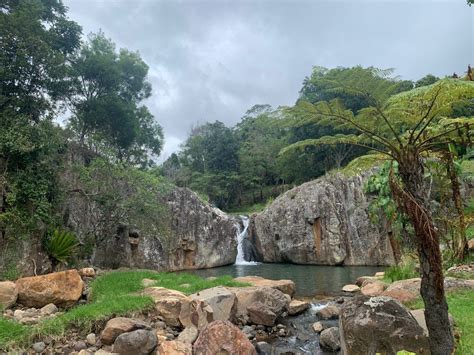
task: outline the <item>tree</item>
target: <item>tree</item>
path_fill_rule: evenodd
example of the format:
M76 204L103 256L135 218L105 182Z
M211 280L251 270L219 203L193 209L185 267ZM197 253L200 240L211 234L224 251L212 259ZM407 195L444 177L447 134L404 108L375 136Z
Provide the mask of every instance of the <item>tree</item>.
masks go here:
M314 107L313 115L314 119L332 126L342 126L357 129L357 134L330 136L294 143L298 146L328 144L352 144L366 147L385 155L398 164L398 175L391 171L390 180L391 191L399 209L405 213L413 225L422 276L421 293L425 306L425 316L429 334L430 349L432 354L452 354L454 347L454 341L449 324L447 303L445 297L442 264L438 233L434 225L430 210L430 203L425 183L424 174L426 168L425 157L434 150L447 149L447 144L469 140L473 133L472 117L462 118L447 118L452 112L453 103L474 97L474 83L447 79L430 86L423 87L397 95L385 101L379 101L363 88L356 86L350 89L357 91L373 100L374 105L360 111L358 115L345 108L339 100L317 103ZM340 84L341 91L345 88L344 83Z
M415 82L415 86L416 88L433 84L439 80L441 79L431 74L429 74L427 75Z
M74 60L71 70L71 90L68 98L73 114L70 120L70 126L82 144L88 143L89 147L97 150L104 155L113 156L119 160L134 164L147 165L150 154L155 156L159 155L162 147L163 137L161 128L155 121L148 109L139 104L151 95L151 85L146 79L148 67L140 57L138 53L122 49L117 53L114 43L105 37L100 31L98 34L91 34L87 43L84 44Z
M7 0L0 3L0 65L0 112L0 237L19 237L41 232L53 217L51 211L57 197L56 174L58 163L58 154L63 146L60 129L52 123L52 117L60 101L67 92L67 72L69 60L74 52L79 47L81 30L77 24L66 17L66 9L60 0L41 1L37 0Z

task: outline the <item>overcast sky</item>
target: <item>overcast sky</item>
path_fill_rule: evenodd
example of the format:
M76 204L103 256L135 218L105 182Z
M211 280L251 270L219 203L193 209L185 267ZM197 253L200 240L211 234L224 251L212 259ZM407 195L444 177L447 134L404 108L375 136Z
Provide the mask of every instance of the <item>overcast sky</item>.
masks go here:
M192 126L202 122L219 120L230 126L238 122L247 109L255 104L290 105L295 102L304 77L310 75L313 65L329 67L362 65L383 68L396 68L396 74L405 79L415 80L430 72L438 76L465 72L468 63L474 65L474 6L470 9L464 0L320 0L304 1L292 0L263 1L215 0L162 1L154 0L63 0L69 8L69 16L81 25L85 34L101 29L120 47L138 51L150 68L149 79L153 86L153 96L146 103L165 131L165 147L160 160L164 159L184 141Z

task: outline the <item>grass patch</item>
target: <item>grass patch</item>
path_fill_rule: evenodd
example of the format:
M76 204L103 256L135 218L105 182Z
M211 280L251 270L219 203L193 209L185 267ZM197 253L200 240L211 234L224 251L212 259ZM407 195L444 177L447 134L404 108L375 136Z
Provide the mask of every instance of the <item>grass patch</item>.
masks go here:
M472 289L467 291L455 291L447 293L447 299L449 307L449 311L455 319L456 325L461 335L456 352L457 355L472 355L474 351L474 292ZM425 307L421 299L420 299L408 305L411 309L419 309Z
M43 322L34 326L25 326L13 321L10 321L0 317L0 350L7 350L12 346L23 346L28 345L35 339L46 335L50 336L61 337L65 335L68 329L75 328L84 333L91 332L97 322L107 320L111 317L131 314L135 312L145 310L154 304L151 298L137 294L143 287L140 282L145 278L156 280L156 286L159 286L180 291L186 294L191 294L207 288L218 286L240 287L248 285L233 281L232 276L224 276L211 280L203 279L198 276L184 273L159 273L151 271L114 271L99 277L91 283L91 303L76 307L57 317Z
M401 262L397 265L392 266L386 269L384 276L384 280L390 282L394 282L400 280L415 278L420 277L419 273L416 271L417 265L416 260L412 257L404 257Z
M265 202L266 203L258 203L251 205L247 206L243 206L233 209L229 210L228 212L233 215L250 215L254 213L258 213L263 211L269 203ZM273 200L274 199L270 200L273 201Z

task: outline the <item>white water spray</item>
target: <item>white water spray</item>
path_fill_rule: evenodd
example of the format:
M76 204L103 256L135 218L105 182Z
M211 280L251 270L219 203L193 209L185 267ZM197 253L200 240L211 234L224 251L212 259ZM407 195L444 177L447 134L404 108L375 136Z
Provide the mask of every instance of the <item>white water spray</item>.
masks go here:
M245 260L244 252L243 248L244 240L247 236L247 233L249 225L249 218L246 216L240 216L244 228L240 231L240 226L238 226L237 231L237 256L235 261L235 265L255 265L259 264L258 262L248 261Z

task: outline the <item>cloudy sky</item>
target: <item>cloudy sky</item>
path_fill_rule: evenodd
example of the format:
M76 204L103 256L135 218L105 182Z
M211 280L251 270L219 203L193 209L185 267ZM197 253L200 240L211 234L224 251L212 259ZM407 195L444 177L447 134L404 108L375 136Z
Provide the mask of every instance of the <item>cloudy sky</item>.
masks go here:
M304 77L310 74L314 65L329 67L362 65L383 68L396 68L396 74L406 79L417 79L430 72L438 76L465 72L468 63L474 65L474 6L470 9L464 0L248 0L186 0L63 0L69 8L69 16L80 24L85 34L102 29L118 46L138 51L150 67L149 78L153 85L153 97L146 103L164 129L166 142L160 161L177 149L194 124L219 120L230 126L238 122L247 109L255 104L290 105L295 102Z

